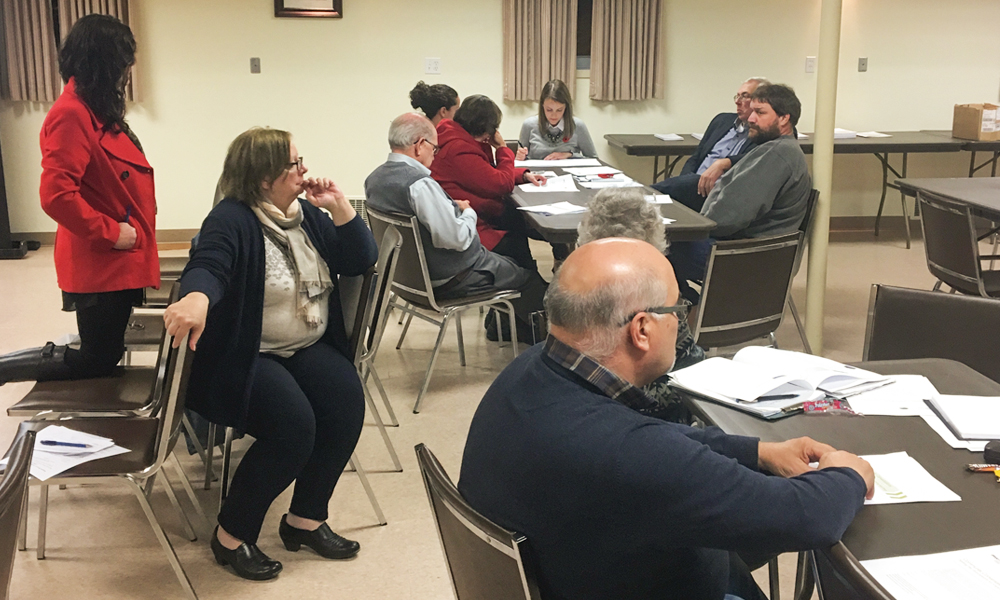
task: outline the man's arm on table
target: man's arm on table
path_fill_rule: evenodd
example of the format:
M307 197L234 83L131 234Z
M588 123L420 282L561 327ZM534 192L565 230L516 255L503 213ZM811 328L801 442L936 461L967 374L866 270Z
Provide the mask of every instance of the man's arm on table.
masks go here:
M477 216L473 209L466 207L457 217L455 213L455 203L450 199L437 182L428 176L412 184L409 189L409 198L411 207L418 219L431 233L432 244L438 248L462 251L468 248L477 234L476 228Z

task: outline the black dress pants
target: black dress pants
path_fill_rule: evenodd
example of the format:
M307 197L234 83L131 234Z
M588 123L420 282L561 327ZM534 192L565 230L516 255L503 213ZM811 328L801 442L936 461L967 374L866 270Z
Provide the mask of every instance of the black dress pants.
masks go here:
M80 350L67 348L64 361L71 370L71 379L79 379L108 376L124 355L124 336L136 299L141 300L141 290L126 290L90 295L75 295L76 298L86 298L86 302L77 301L75 308L80 339Z
M303 518L324 521L328 518L328 505L335 486L354 450L362 430L365 408L362 387L354 365L334 348L323 342L318 342L286 358L263 354L258 359L252 384L246 431L256 439L243 458L234 474L230 491L218 516L219 524L231 535L248 543L256 543L267 511L274 500L294 481L295 485L289 512Z

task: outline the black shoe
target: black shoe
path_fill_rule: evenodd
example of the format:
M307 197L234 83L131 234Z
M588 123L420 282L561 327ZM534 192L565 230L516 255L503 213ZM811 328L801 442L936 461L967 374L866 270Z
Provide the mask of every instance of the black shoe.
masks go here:
M0 385L10 382L25 381L40 381L69 379L73 377L72 369L64 362L66 346L57 346L49 341L44 347L20 350L0 356Z
M497 325L497 312L493 309L489 309L484 320L484 325L486 332L486 337L488 341L497 342L499 339Z
M254 544L242 543L235 551L225 548L218 539L218 526L213 535L211 547L216 560L222 566L230 565L238 576L250 580L267 580L275 578L282 570L282 563L271 559L266 555Z
M304 545L310 547L319 555L329 559L346 559L354 557L360 549L360 543L345 538L332 531L326 523L322 523L315 531L300 530L287 524L287 515L283 515L279 528L279 535L288 551L297 552Z

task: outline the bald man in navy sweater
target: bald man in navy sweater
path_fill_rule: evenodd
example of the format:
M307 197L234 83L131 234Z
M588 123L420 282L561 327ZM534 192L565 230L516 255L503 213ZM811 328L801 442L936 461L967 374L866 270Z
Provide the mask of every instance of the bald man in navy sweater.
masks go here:
M805 437L777 444L663 421L644 415L655 403L639 389L666 371L673 361L677 325L688 305L678 304L678 291L670 263L654 247L642 241L610 238L585 244L570 255L550 286L545 300L550 326L549 339L517 357L498 377L479 405L468 434L458 488L469 503L486 517L527 537L537 559L543 597L551 599L764 599L737 553L771 554L819 548L836 543L873 489L874 473L867 461Z

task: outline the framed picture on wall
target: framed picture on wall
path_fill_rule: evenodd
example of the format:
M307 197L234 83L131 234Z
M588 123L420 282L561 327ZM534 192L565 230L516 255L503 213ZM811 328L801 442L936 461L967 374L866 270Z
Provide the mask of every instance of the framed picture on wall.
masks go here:
M343 14L342 6L343 0L275 0L275 17L309 17L332 18L341 18Z

